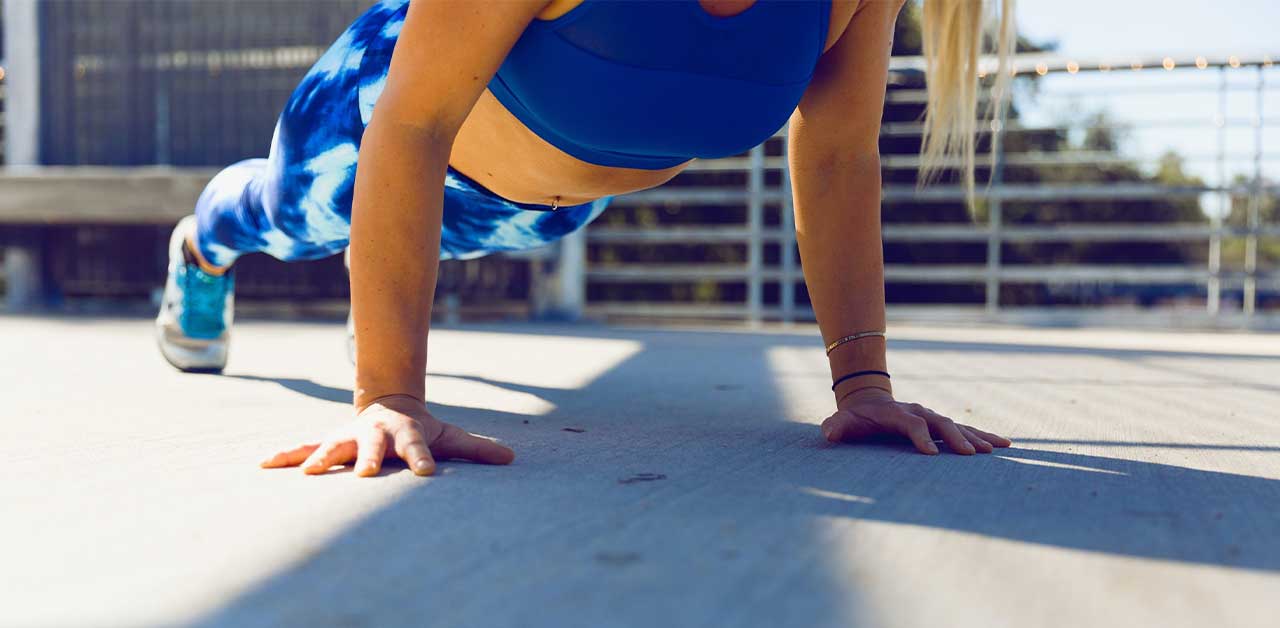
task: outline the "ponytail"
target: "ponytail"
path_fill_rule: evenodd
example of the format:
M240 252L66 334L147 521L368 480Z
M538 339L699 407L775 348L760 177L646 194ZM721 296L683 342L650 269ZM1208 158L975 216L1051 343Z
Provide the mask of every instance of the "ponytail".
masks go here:
M926 64L927 99L921 156L920 180L922 184L935 180L949 158L960 157L967 204L972 213L974 207L975 135L978 114L979 60L983 47L985 26L990 23L997 0L925 0L923 4L923 52ZM998 65L994 73L989 104L985 112L991 121L999 120L1003 111L1010 79L1008 60L1015 37L1013 16L1014 0L998 0L1000 7L997 31L995 37Z

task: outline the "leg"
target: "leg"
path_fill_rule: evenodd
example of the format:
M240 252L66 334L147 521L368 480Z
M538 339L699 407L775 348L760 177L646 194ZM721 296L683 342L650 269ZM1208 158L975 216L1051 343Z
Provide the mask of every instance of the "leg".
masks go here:
M364 127L357 100L359 68L369 42L380 30L389 15L388 6L377 5L358 18L313 65L289 98L275 126L268 158L248 159L229 166L211 180L197 202L196 250L210 265L227 266L243 253L264 252L284 261L315 259L339 253L347 244L356 159Z

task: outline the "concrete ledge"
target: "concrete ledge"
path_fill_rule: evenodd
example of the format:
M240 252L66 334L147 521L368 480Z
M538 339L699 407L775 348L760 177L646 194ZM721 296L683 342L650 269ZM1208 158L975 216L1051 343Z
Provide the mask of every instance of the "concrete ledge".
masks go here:
M76 167L0 167L0 224L170 224L191 213L199 195L218 169L202 168L144 167Z

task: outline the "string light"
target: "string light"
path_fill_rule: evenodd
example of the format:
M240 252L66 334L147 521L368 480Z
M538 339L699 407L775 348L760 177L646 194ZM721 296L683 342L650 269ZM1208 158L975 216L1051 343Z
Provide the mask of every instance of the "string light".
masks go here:
M1228 60L1229 65L1234 68L1240 67L1240 61L1238 57L1234 55L1231 55Z
M4 79L6 73L4 67L0 65L0 80Z
M1108 72L1112 69L1110 65L1105 63L1099 64L1098 69L1102 72Z
M1074 61L1069 61L1066 67L1069 74L1075 74L1079 71L1080 67L1078 63Z
M1173 70L1176 66L1175 61L1170 57L1165 57L1162 62L1162 66L1163 66L1165 70Z
M1272 67L1273 62L1270 56L1267 55L1263 57L1262 63L1264 67Z
M1207 59L1202 56L1197 56L1195 60L1195 64L1198 69L1203 69L1207 68L1208 64Z
M1048 73L1048 67L1045 63L1041 62L1036 65L1035 70L1038 75L1043 76Z
M1136 71L1141 70L1144 68L1142 61L1133 61L1130 66L1132 70Z

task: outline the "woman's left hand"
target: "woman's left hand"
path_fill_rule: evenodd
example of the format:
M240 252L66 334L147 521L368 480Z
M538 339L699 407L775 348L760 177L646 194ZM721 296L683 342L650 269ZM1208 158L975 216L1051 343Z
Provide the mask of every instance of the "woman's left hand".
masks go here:
M1008 447L1012 442L1003 437L955 422L951 419L917 403L897 402L888 390L867 387L850 393L838 403L838 411L823 421L821 428L826 439L831 442L859 442L876 435L893 434L907 437L921 453L932 455L940 453L933 440L940 439L954 452L963 455L970 455L976 452L991 453L995 447Z

